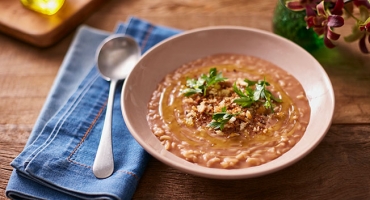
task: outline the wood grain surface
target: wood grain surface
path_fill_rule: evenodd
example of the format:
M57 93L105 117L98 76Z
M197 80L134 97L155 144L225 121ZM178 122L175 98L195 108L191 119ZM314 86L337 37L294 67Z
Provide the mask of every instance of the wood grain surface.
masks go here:
M23 6L19 0L2 0L0 3L0 31L21 40L38 47L47 47L53 45L70 32L86 19L89 15L99 7L100 7L104 0L65 0L65 2L59 11L55 14L50 16L37 13Z
M335 111L332 125L327 135L315 150L298 162L287 168L275 173L257 178L231 181L207 179L185 174L164 164L153 158L143 176L134 195L133 199L325 199L370 199L370 55L361 54L356 43L345 43L341 38L334 50L323 49L312 53L323 66L333 84L335 95ZM1 33L0 36L0 198L6 199L4 193L12 169L9 164L23 149L60 66L75 33L68 34L59 42L48 48L37 48ZM272 31L271 21L277 0L220 0L208 1L186 0L112 0L107 2L82 23L96 28L111 31L119 21L124 21L130 16L136 16L156 24L186 30L199 27L218 25L237 25ZM348 33L352 28L346 25L339 32Z

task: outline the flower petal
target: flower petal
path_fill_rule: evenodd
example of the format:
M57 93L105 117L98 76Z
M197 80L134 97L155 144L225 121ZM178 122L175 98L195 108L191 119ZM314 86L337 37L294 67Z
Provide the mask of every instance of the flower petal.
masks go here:
M307 26L307 28L310 28L315 26L314 21L314 17L312 16L307 17L305 18Z
M364 32L360 31L358 27L357 26L353 26L352 31L353 32L349 35L345 37L344 38L345 41L348 42L353 42L359 40L362 36L363 38Z
M326 47L330 48L334 48L335 46L332 42L331 40L326 37L324 39L324 43Z
M370 32L370 18L368 18L365 22L358 25L360 31L363 31Z
M360 18L362 21L366 21L369 17L369 11L366 7L362 6L359 7L360 14Z
M359 44L359 46L360 50L364 53L369 53L368 49L366 45L366 34L360 39Z
M317 13L320 15L326 15L324 4L324 1L321 1L316 7Z
M369 10L370 8L370 2L367 0L353 0L354 5L358 6L356 7L364 6L368 8Z
M346 18L350 18L354 11L354 6L352 2L347 2L346 4L345 2L344 9L346 12L344 12L344 17Z
M329 28L328 27L326 37L331 40L338 40L340 38L340 34L338 34L333 31Z
M344 25L344 21L343 17L342 17L338 15L330 15L328 18L328 22L327 26L332 27L340 27Z
M326 16L324 16L320 15L322 16L317 16L315 17L313 23L314 21L315 26L320 26L324 27L322 26L327 26L327 20Z
M310 17L311 16L316 16L316 12L315 11L312 7L308 6L306 6L306 16Z
M290 9L290 10L297 11L301 11L305 9L305 8L300 2L294 1L289 1L287 2L286 3L286 7Z
M315 27L313 28L314 32L316 32L319 36L324 34L325 32L324 28L322 27Z
M337 0L337 1L334 7L331 11L331 13L337 15L341 15L343 14L343 10L342 10L344 6L344 1L342 0Z
M368 24L365 24L365 28L367 32L370 32L370 23L366 23Z

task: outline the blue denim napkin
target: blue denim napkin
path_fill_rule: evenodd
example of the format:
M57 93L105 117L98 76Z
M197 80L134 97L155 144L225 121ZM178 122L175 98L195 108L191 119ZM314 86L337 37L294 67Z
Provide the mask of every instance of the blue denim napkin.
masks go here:
M6 195L12 199L130 199L133 195L137 185L145 169L149 156L134 139L128 131L123 119L120 107L120 95L122 84L117 87L114 103L112 135L114 152L115 169L112 175L105 179L97 179L92 172L92 166L98 146L103 125L109 88L109 83L100 77L94 64L94 55L97 47L103 39L107 37L109 33L90 28L86 26L81 26L62 64L50 93L26 145L25 149L14 160L11 164L14 168L6 190ZM179 32L178 30L159 26L155 26L145 21L132 17L126 24L119 24L115 32L127 34L135 38L144 52L162 40Z

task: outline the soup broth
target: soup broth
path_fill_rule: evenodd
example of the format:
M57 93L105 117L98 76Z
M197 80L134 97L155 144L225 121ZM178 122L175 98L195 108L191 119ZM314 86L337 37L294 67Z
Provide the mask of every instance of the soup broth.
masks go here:
M229 169L245 168L260 165L279 157L290 149L301 139L310 120L310 108L304 90L298 80L282 69L267 61L253 56L229 54L218 54L199 59L185 64L172 73L167 75L154 92L148 106L148 112L147 119L151 130L168 151L188 161L205 167ZM211 86L206 86L203 93L186 93L189 89L189 83L200 86L203 78L213 70L217 70L218 76L225 79ZM263 93L261 97L268 96L254 101L248 106L238 104L239 99L245 100L259 92ZM250 90L254 90L249 97ZM239 90L239 95L235 89Z

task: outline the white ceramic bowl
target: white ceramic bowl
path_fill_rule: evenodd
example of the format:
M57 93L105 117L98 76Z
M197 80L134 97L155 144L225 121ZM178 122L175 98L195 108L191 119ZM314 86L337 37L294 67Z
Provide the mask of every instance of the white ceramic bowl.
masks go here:
M324 137L330 126L334 110L334 94L330 80L320 64L307 52L292 42L271 33L250 28L229 26L210 27L192 30L170 38L160 43L144 54L125 81L121 98L123 116L127 126L132 135L145 150L157 159L168 165L187 173L204 177L220 179L234 179L249 178L264 175L284 168L301 159L314 149ZM232 53L249 55L258 57L268 61L286 70L300 81L307 95L311 109L310 121L303 137L291 150L274 160L262 165L243 169L218 169L199 166L176 156L165 149L151 131L146 120L148 103L153 92L164 76L178 68L183 64L199 58L219 53Z

